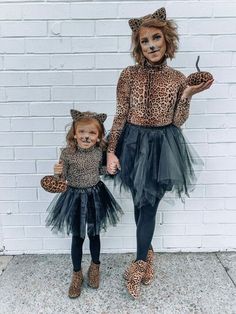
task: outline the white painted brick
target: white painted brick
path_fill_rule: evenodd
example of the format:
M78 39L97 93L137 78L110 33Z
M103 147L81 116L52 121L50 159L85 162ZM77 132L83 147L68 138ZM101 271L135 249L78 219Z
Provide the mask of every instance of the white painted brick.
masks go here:
M205 205L205 208L208 210L223 210L225 206L224 205L224 199L222 198L217 198L207 199L207 197L204 201Z
M28 116L29 112L28 107L28 105L24 103L11 103L13 102L6 104L0 104L0 109L2 118L4 116Z
M191 37L182 35L180 39L179 49L181 52L190 51L211 51L212 49L212 42L213 40L211 36L191 36Z
M136 229L134 224L132 225L125 224L121 224L119 223L116 227L112 227L112 226L108 228L106 232L102 232L102 234L106 237L120 237L121 233L123 237L131 237L135 236Z
M53 19L68 19L70 16L70 7L69 3L67 4L62 4L58 3L56 4L50 3L46 3L38 4L40 3L34 4L25 4L22 9L22 14L24 19L27 20L31 20L38 19L42 20Z
M47 250L54 250L56 249L61 250L66 249L70 249L71 244L71 240L67 238L66 239L60 238L43 238L43 248Z
M10 160L14 158L14 152L13 148L9 148L3 147L5 148L0 148L0 160L6 160L4 159Z
M0 172L3 173L25 173L34 173L35 171L35 163L32 161L1 161L0 164Z
M11 127L12 131L52 131L53 129L53 119L51 118L40 118L36 117L38 118L15 118L11 119Z
M236 35L225 35L223 36L217 36L217 39L213 39L213 49L219 51L231 51L236 49Z
M226 116L224 115L199 115L193 116L194 115L190 116L186 123L186 127L189 128L201 128L223 128L227 127L226 118Z
M30 115L33 116L62 116L69 115L70 109L74 108L73 107L73 103L71 102L62 103L58 102L32 102L29 106Z
M160 209L165 211L168 210L177 210L177 211L185 209L184 208L184 203L179 199L169 199L166 197L164 197L160 203L159 206Z
M60 118L54 118L54 130L57 131L65 131L69 130L69 128L71 124L72 120L71 117L64 118L58 117Z
M61 85L72 85L72 72L53 71L53 72L32 72L28 74L28 81L30 86L43 86L50 85L48 86Z
M111 249L113 246L115 241L117 249L122 249L123 247L123 239L120 237L103 237L102 242L102 248L106 250L107 249Z
M92 20L88 21L83 21L77 20L75 21L71 21L51 22L49 23L48 27L52 36L59 35L64 37L65 36L93 36L94 34L94 23Z
M122 243L122 248L125 248L132 252L136 251L135 250L134 248L136 247L136 242L135 237L124 237L126 238L121 238L123 245ZM102 240L103 242L103 239ZM153 245L153 242L152 243Z
M5 239L4 242L6 252L11 251L17 252L18 251L23 253L36 252L42 249L43 248L41 239L32 239L28 238L26 239Z
M10 123L10 119L5 118L3 119L0 118L0 131L10 131L11 127Z
M3 4L3 2L0 6L0 19L3 20L15 20L19 19L19 21L22 17L22 7L21 5L11 4Z
M49 69L49 57L47 56L37 55L39 56L33 55L27 55L11 56L9 55L4 57L4 65L6 69L13 70L29 70L27 69L34 70Z
M1 214L5 214L18 213L19 211L18 206L18 202L11 202L1 201L0 204L0 212Z
M88 3L71 4L71 15L72 19L93 19L100 18L98 19L105 18L109 18L109 19L118 17L117 16L117 8L118 4L116 3L104 3L106 2L98 3L94 2L92 6L90 5L92 4Z
M55 55L51 56L51 68L54 69L77 69L75 70L82 69L90 69L94 67L94 63L95 63L93 55L71 55L67 54L69 55Z
M189 23L189 33L194 34L234 34L234 30L236 29L236 20L232 18L228 18L226 19L217 19L217 22L213 19L206 20L202 19L195 20L191 20L191 23Z
M15 54L20 53L24 53L24 39L19 39L5 38L3 39L4 38L0 39L0 53L13 53Z
M34 133L33 136L33 141L34 145L39 146L56 146L58 145L63 146L63 144L65 141L65 133L48 133L44 132L46 133Z
M214 157L217 156L225 156L229 155L228 152L230 146L228 146L232 144L230 143L209 143L208 146L208 156Z
M116 35L121 36L126 35L130 35L131 31L127 21L125 20L100 20L96 21L96 35L99 36L103 36L112 35L112 36Z
M223 235L224 233L224 228L222 224L188 224L190 225L186 225L186 234L189 235Z
M202 237L202 247L205 248L212 248L229 249L227 250L234 249L235 251L236 243L236 237L232 236L231 237L229 236L206 236Z
M157 225L155 229L154 236L163 236L174 235L178 236L181 235L185 235L185 225L178 225L168 224L165 224L161 225Z
M35 175L20 175L16 176L16 186L20 188L23 187L34 187L38 188L40 185L40 181L43 176L41 175L37 175L33 174Z
M27 77L26 73L12 72L7 72L5 71L0 73L0 86L26 86L27 84Z
M20 238L24 238L25 234L24 229L23 227L3 227L4 239L11 239Z
M236 98L236 88L233 84L231 87L230 85L230 95L234 98Z
M168 224L187 223L201 223L202 221L202 213L200 210L199 212L193 211L184 211L180 212L164 212L163 215L163 222Z
M73 73L73 79L74 85L114 85L117 83L119 75L119 71L104 70L102 71L77 71Z
M2 88L0 88L0 102L5 102L7 100L6 95L6 93L4 89Z
M212 100L208 100L206 104L206 112L209 113L236 113L235 101L230 99L223 99L219 100L215 99L210 99Z
M47 36L47 23L45 22L31 22L21 21L19 22L2 22L1 25L1 35L4 37L21 37L26 36L24 37L39 36Z
M225 209L230 210L235 210L236 208L236 198L226 198L225 201Z
M2 132L1 134L0 132L0 146L10 146L12 145L17 146L28 145L32 145L32 135L29 133L20 133L10 132L6 133Z
M236 134L236 130L234 129L220 129L218 130L211 130L207 131L207 134L208 142L213 143L225 143L230 142L234 143L235 142Z
M56 87L52 88L52 99L56 101L82 101L87 100L87 101L91 100L95 100L95 88L93 87L71 87L67 86L69 87Z
M123 37L118 37L118 51L116 52L126 52L130 51L131 46L130 37L131 36L121 36Z
M96 57L96 68L99 69L121 69L126 67L131 64L133 64L133 61L130 55L131 54L97 54Z
M62 53L71 52L71 40L68 38L59 38L61 39L53 38L46 38L42 39L26 39L25 44L25 48L27 53Z
M16 182L15 177L11 175L12 176L6 175L0 175L0 187L14 187L16 186Z
M50 100L50 90L51 89L43 87L45 88L39 87L41 88L33 87L7 87L6 90L6 96L8 101L45 101L43 100L47 101Z
M207 142L207 134L205 130L187 130L187 129L183 131L184 135L186 135L187 138L190 143L203 143Z
M100 37L92 37L90 38L72 38L72 52L87 53L101 52L99 53L106 52L112 52L116 53L117 51L118 46L118 42L117 38L113 37L104 38Z
M166 248L200 248L201 246L201 237L199 236L177 236L179 237L173 236L166 236L163 240L163 247Z
M157 3L152 1L136 1L124 2L120 1L118 8L118 17L121 18L131 18L135 16L137 17L142 16L148 14L150 14L150 12L155 12L157 9ZM158 1L158 7L161 7L166 5L166 1Z
M228 170L230 171L226 171L226 178L225 183L229 184L234 183L232 184L236 184L236 171Z
M230 67L232 68L223 68L211 69L213 70L207 69L206 70L210 70L213 76L215 79L216 77L217 82L226 83L234 83L236 82L235 73L235 67Z
M32 226L36 226L40 224L40 216L36 214L29 214L25 215L21 214L13 214L9 215L2 215L2 222L4 226L27 226L31 225Z
M44 227L40 226L32 226L34 227L28 226L26 226L24 227L25 233L26 238L48 238L53 237L53 235L49 228Z
M47 173L45 174L49 173L53 174L53 167L56 162L56 160L52 161L37 161L37 172L40 173ZM39 186L39 183L38 184Z
M17 160L34 159L56 159L57 157L57 150L56 148L44 147L18 147L20 148L15 148L15 157Z
M236 185L234 184L230 184L226 185L212 185L206 186L206 197L235 197L236 195Z
M236 215L236 211L230 211L223 210L219 211L215 211L205 212L203 214L203 222L206 223L212 224L217 223L228 223L230 224L235 221Z
M163 249L162 244L162 238L160 237L154 237L152 241L152 245L154 249L154 251L158 250L162 250ZM133 247L135 247L134 245Z
M217 157L213 158L207 158L206 161L205 165L207 170L235 170L236 168L236 157Z
M197 95L195 95L193 96L197 98L195 99L200 99L207 98L205 99L223 98L227 98L229 95L229 86L226 84L213 84L211 88L202 92Z
M19 212L24 213L45 213L47 208L49 204L48 202L38 202L40 201L34 202L27 201L23 201L19 203Z
M219 2L215 2L214 4L213 15L216 17L228 17L235 16L236 7L236 3L234 3L231 1L221 1Z
M236 235L236 224L234 223L230 224L228 224L222 225L223 230L222 234L227 235Z
M103 87L97 87L96 90L96 99L100 101L104 100L107 101L115 99L116 95L116 86L111 86L113 87L107 86Z
M205 185L214 184L221 184L226 183L226 176L227 176L225 172L223 171L208 171L206 170L201 173L199 178L198 179L198 184L207 184ZM206 169L208 169L207 166ZM220 166L219 169L221 169ZM216 169L218 169L217 167Z

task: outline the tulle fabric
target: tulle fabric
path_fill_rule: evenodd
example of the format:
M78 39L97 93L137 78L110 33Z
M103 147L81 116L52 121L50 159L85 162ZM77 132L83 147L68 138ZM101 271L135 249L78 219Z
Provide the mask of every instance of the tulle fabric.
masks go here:
M46 226L51 226L52 230L63 232L66 230L67 234L71 234L85 238L86 230L87 225L87 234L90 236L98 235L102 229L106 230L107 226L111 225L115 226L119 220L120 215L123 213L121 208L103 182L99 181L97 185L87 188L81 188L69 187L65 192L55 196L48 208L49 213L46 222Z
M157 199L161 199L167 191L175 192L182 200L185 195L189 196L189 192L193 190L197 179L195 173L195 169L200 170L204 164L196 152L183 136L181 129L173 125L158 127L146 127L134 125L127 123L122 133L117 146L116 154L120 161L121 169L114 177L115 183L119 183L126 188L128 188L132 191L135 206L143 206L149 203L154 205Z

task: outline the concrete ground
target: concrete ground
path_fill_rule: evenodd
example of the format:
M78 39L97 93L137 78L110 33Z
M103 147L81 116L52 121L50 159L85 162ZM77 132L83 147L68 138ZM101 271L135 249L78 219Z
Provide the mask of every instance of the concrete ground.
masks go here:
M196 314L200 313L209 314L236 314L236 252L230 253L156 253L156 279L150 286L142 286L141 297L137 300L132 300L127 293L122 276L123 271L133 258L133 254L101 254L101 281L99 290L93 290L86 285L86 274L89 264L89 256L85 255L83 261L83 268L85 279L81 296L77 299L72 300L67 297L67 291L69 286L71 274L71 263L69 255L40 255L0 256L0 314L40 314L52 313L57 314L98 313L102 314L119 313L125 314L134 313L186 314L191 313Z

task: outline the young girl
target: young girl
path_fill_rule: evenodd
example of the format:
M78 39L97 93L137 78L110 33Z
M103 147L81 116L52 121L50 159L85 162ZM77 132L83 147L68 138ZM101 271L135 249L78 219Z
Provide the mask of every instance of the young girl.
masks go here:
M58 195L52 202L49 207L49 215L47 219L47 226L52 226L52 228L62 232L65 227L68 234L72 232L72 243L71 252L73 267L73 274L71 283L68 294L71 299L80 296L83 277L81 266L82 254L82 248L85 236L87 224L87 232L89 239L89 244L92 261L88 271L88 285L93 288L99 288L100 244L100 233L101 229L106 229L108 222L115 226L122 211L120 207L102 181L100 181L99 175L105 173L106 169L102 164L103 151L105 147L103 123L107 117L106 114L99 114L91 112L80 112L75 110L71 110L71 114L73 121L72 125L66 136L67 143L67 147L63 149L60 158L60 162L54 166L54 174L62 174L67 181L68 187L66 191Z

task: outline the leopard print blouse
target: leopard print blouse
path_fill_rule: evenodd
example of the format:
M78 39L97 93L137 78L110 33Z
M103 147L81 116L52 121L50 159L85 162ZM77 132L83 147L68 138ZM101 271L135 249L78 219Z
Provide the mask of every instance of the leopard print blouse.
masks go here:
M73 187L82 188L90 187L96 185L100 180L99 176L106 173L106 167L102 166L102 162L103 152L101 148L96 146L90 147L92 148L85 149L78 147L75 152L70 148L64 148L61 153L60 159L63 163L63 176L67 181L68 185Z
M157 66L153 66L146 61L143 65L136 65L125 68L121 73L117 87L117 109L110 135L110 139L108 148L108 152L114 152L120 135L126 122L138 125L155 127L173 124L178 127L182 125L186 120L188 118L190 101L187 99L181 99L182 93L186 86L186 78L182 73L166 65L166 61Z

